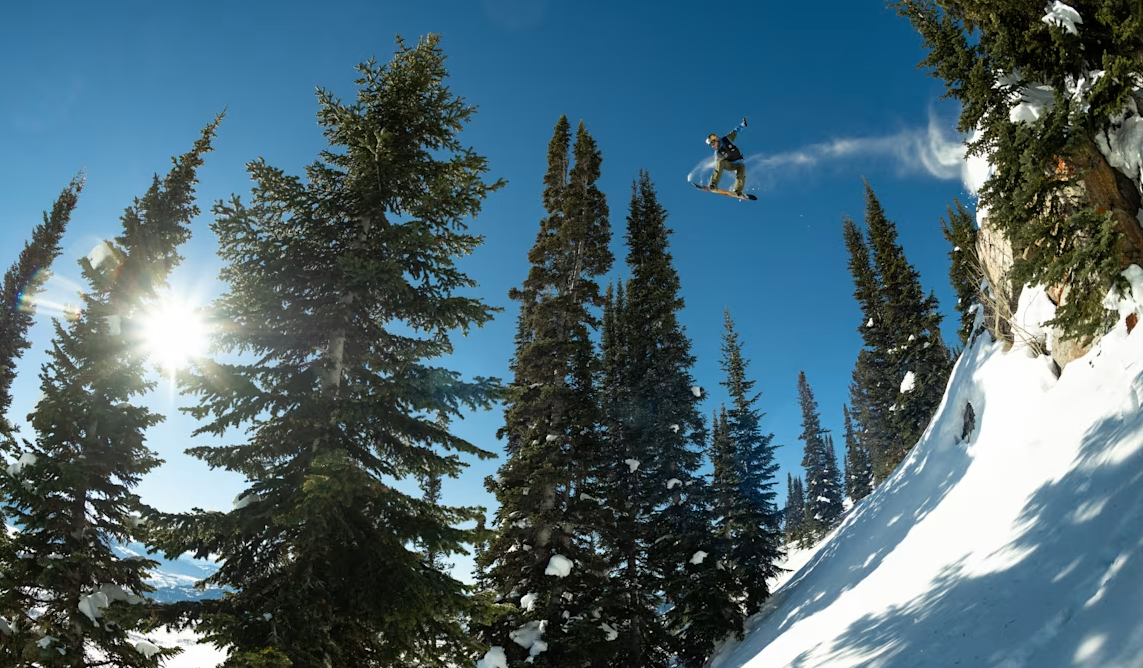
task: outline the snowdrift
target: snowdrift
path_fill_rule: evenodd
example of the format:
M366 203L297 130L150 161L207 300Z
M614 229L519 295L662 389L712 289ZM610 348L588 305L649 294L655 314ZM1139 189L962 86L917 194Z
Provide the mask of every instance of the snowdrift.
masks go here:
M745 639L714 657L711 668L805 668L966 666L970 668L1143 667L1143 348L1143 327L1129 334L1123 319L1087 356L1070 364L1058 380L1049 358L991 341L986 332L962 354L950 379L945 398L924 436L891 478L857 507L775 594L772 605L752 619ZM976 426L964 440L966 406L971 402ZM1135 300L1126 300L1119 311L1138 309Z

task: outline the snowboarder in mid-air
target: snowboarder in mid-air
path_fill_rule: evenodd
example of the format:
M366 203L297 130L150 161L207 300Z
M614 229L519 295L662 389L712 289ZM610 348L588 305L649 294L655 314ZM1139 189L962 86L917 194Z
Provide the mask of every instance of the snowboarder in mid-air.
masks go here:
M723 170L729 170L734 172L736 176L732 190L728 193L736 197L754 199L752 196L743 194L745 182L746 170L742 154L733 141L737 136L738 132L748 126L744 117L741 123L726 135L720 138L715 134L710 134L707 138L706 143L715 149L715 167L708 186L707 190L719 192L719 184Z

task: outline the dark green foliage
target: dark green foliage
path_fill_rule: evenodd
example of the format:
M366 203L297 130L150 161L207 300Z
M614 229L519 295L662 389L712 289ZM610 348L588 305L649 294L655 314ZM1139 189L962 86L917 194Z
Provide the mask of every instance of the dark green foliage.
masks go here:
M942 218L941 223L943 234L951 246L949 279L958 298L957 309L960 314L959 338L962 346L968 343L975 317L975 306L981 302L979 293L981 282L984 277L977 251L977 239L978 231L972 214L961 202L955 201L955 210L949 206L947 220Z
M862 322L858 329L865 344L858 354L850 387L850 405L861 443L870 454L876 475L880 463L886 461L893 434L888 423L889 410L895 397L881 389L893 386L893 372L887 356L890 329L886 327L885 308L866 242L860 229L850 218L843 219L844 240L850 257L848 265L855 284L854 295L862 309Z
M698 472L706 434L690 370L695 362L678 314L683 307L679 279L668 249L667 213L659 203L649 175L643 171L633 185L627 224L627 263L632 273L625 290L619 290L605 314L603 391L610 460L600 472L606 507L616 509L613 527L600 538L612 572L608 593L600 598L606 619L619 630L612 656L598 665L641 667L667 666L674 654L685 666L698 666L709 658L718 640L741 630L742 614L733 601L735 582L727 566L733 557L730 537L715 528L715 491ZM663 595L674 606L663 616L659 614Z
M10 585L0 587L0 614L16 632L0 634L0 652L13 660L3 665L82 668L100 666L153 667L180 650L163 650L149 658L136 649L128 634L147 630L149 613L143 597L154 589L143 582L155 561L119 558L111 545L144 538L139 516L150 512L132 491L146 473L162 463L145 445L145 430L164 418L129 401L152 390L156 382L147 379L146 352L139 343L140 315L159 302L169 272L181 259L176 250L190 236L189 223L199 212L193 201L196 175L215 133L216 120L162 180L156 174L151 188L122 215L122 234L106 244L105 257L79 261L88 285L79 314L66 324L55 320L55 338L40 376L43 395L31 417L35 442L4 443L4 450L20 463L0 476L0 497L19 532L0 545L0 572ZM50 258L79 189L75 183L62 196L51 219L61 227L54 232L44 231L39 240L42 261ZM25 328L18 320L10 333L20 336Z
M5 275L0 294L0 439L7 437L12 430L5 416L12 400L10 392L15 375L15 363L31 345L27 338L27 333L33 322L36 296L50 277L50 265L61 253L60 241L83 187L83 177L76 177L61 193L53 205L51 213L44 212L43 223L34 228L31 242L26 244L13 265Z
M816 402L804 372L799 372L798 383L798 392L802 415L802 433L799 437L805 445L802 463L806 473L804 495L804 535L812 541L820 540L836 525L843 512L842 497L841 473L838 469L831 439L827 438L827 430L822 428Z
M802 477L793 477L788 473L787 490L787 499L784 510L784 536L788 546L802 541L805 536L805 524L804 520L805 514L804 491Z
M742 355L742 347L728 310L725 316L721 366L727 377L722 384L728 388L732 404L729 413L722 416L722 430L730 444L735 487L731 492L730 501L724 504L729 510L729 527L734 546L732 561L735 575L745 596L746 615L757 613L770 594L768 581L778 576L782 571L775 563L783 558L781 513L777 505L776 476L779 467L775 459L776 447L773 443L773 434L761 434L760 420L763 415L755 406L758 396L751 393L755 382L747 378L746 371L749 361ZM719 476L716 462L716 482Z
M896 227L885 215L872 189L866 184L866 221L885 321L881 333L883 343L890 345L883 355L891 371L880 389L884 391L884 401L892 400L886 420L890 435L888 448L882 470L884 476L899 464L923 433L943 397L951 367L940 329L941 317L935 296L924 294L918 273L907 261L903 250L897 242ZM908 390L907 378L913 378L913 388Z
M600 602L596 599L606 575L606 565L597 552L595 531L604 530L611 519L601 506L598 475L611 459L602 452L598 427L602 419L595 384L598 366L591 335L599 324L593 312L604 301L596 279L610 269L613 258L607 246L611 235L606 199L597 186L602 158L591 136L581 122L569 157L570 129L566 116L558 119L549 148L543 200L547 213L528 258L532 266L522 286L509 294L520 304L515 355L510 365L514 374L501 435L506 437L508 458L495 477L484 484L499 500L494 533L480 559L484 585L503 605L504 615L480 632L486 644L505 648L511 666L524 664L530 653L511 639L516 630L545 624L542 646L533 644L534 666L582 665L596 659L604 649L606 633L594 614ZM554 556L576 562L566 578L548 572Z
M872 458L874 478L879 482L887 477L904 458L926 428L943 395L951 367L950 357L940 332L941 316L936 298L923 292L917 272L907 261L897 238L895 225L889 221L871 188L866 184L865 222L868 227L868 242L853 221L846 218L843 223L845 242L850 255L849 266L855 285L854 295L861 306L864 320L859 329L865 345L859 353L850 388L850 403L859 441Z
M845 494L855 505L873 490L873 469L871 455L858 438L848 407L843 405L846 450L845 461Z
M495 379L463 380L457 373L428 362L452 352L450 333L488 322L496 309L457 293L476 286L455 264L483 242L466 228L498 183L485 183L486 160L459 142L458 135L476 109L450 92L438 36L430 35L411 48L401 41L390 64L361 63L356 100L346 104L320 89L318 121L330 145L299 179L258 160L248 164L254 185L249 206L236 196L214 208L228 291L212 304L218 351L245 355L243 362L204 361L184 383L184 392L198 397L189 413L207 423L196 432L230 437L233 427L246 431L240 442L188 450L209 465L244 474L250 483L232 512L195 512L161 517L152 543L166 554L219 555L222 566L207 582L232 589L233 595L187 608L186 616L199 616L204 640L233 647L238 654L224 666L249 665L255 656L274 666L284 657L296 668L335 666L449 666L467 661L477 651L463 625L478 612L466 586L427 562L426 552L445 558L479 537L459 526L482 518L482 509L442 506L402 491L393 483L423 477L456 477L464 465L459 455L493 456L447 431L448 420L472 409L488 408L498 393Z
M1138 261L1143 250L1133 218L1139 202L1138 183L1132 186L1119 175L1109 177L1110 167L1095 147L1101 132L1110 127L1124 110L1138 76L1143 72L1143 6L1133 0L1075 0L1069 3L1084 19L1076 35L1043 21L1045 5L1018 0L896 0L890 4L920 32L930 53L921 64L945 82L949 96L963 105L958 127L964 132L980 131L970 146L970 153L989 155L997 171L980 192L980 204L988 208L990 221L1010 240L1017 256L1031 248L1023 262L1018 258L1011 275L1013 283L1053 285L1065 280L1070 285L1069 299L1058 309L1056 321L1065 336L1076 338L1098 334L1106 324L1101 302L1109 287L1125 287L1119 272L1125 261ZM1047 84L1055 96L1050 109L1035 121L1013 120L1009 113L1021 88ZM1063 178L1056 171L1061 159L1076 167L1084 189L1076 190L1073 179ZM1068 87L1084 78L1091 87L1073 96ZM1091 70L1105 72L1092 83ZM1120 235L1135 233L1130 243Z

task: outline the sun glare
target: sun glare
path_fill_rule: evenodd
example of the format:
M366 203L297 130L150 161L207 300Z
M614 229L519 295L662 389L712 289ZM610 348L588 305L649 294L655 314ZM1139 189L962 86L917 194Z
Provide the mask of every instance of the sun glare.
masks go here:
M146 317L143 328L143 339L151 360L158 364L165 372L172 373L187 366L192 359L206 352L207 335L205 325L193 306L189 303L172 298L168 298L159 303Z

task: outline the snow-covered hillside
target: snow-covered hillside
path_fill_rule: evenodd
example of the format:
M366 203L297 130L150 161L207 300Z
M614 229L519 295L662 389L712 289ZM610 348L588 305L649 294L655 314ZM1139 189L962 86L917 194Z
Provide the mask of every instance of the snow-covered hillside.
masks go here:
M943 403L928 431L893 477L862 502L779 589L767 610L752 619L746 639L717 655L711 668L869 667L1125 668L1143 665L1143 327L1129 334L1122 315L1140 307L1131 300L1121 305L1119 324L1085 357L1070 364L1057 380L1049 359L1019 347L1007 351L984 334L958 361ZM962 442L968 403L976 416L974 432ZM1143 281L1134 273L1135 295L1143 299Z
M113 550L121 557L143 556L159 562L147 582L157 589L148 595L158 602L166 602L218 598L222 596L222 590L216 588L203 591L194 588L194 583L208 577L218 570L218 565L209 560L197 559L184 555L175 560L167 560L158 555L147 552L145 546L135 543L130 544L113 546Z

